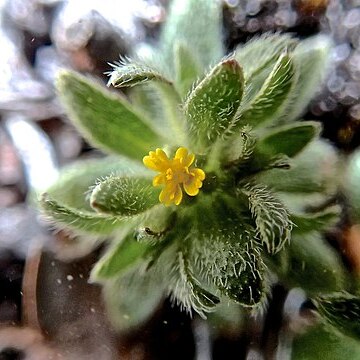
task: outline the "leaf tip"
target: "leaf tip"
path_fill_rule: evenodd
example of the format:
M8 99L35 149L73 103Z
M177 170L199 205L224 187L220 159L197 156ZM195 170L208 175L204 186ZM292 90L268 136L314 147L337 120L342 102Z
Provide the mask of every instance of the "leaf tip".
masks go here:
M230 67L238 67L240 66L238 62L235 58L229 57L231 58L225 59L227 60L222 61L222 64L226 66L227 64Z
M43 210L47 210L46 209L49 205L50 203L51 205L51 199L48 193L46 192L44 193L42 193L39 197L39 202L43 209Z
M61 69L57 74L56 76L55 83L57 88L61 90L62 89L64 88L71 76L73 76L73 73L70 71L65 69Z

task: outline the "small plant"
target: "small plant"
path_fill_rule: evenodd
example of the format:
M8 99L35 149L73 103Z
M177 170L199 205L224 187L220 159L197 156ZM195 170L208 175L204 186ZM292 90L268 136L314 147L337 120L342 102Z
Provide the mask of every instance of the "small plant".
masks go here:
M91 280L103 284L105 297L111 316L120 328L129 329L146 320L165 295L170 295L176 303L189 312L194 311L204 317L221 302L237 303L253 309L264 308L274 276L285 285L302 287L315 300L321 314L329 314L327 296L346 288L346 273L336 252L327 246L320 234L335 224L340 210L328 201L336 191L334 180L337 157L333 148L319 137L321 126L313 121L296 121L303 112L322 78L330 45L326 38L319 36L299 42L288 35L268 34L250 41L224 57L219 2L202 0L175 0L172 5L169 17L163 28L158 47L149 49L147 58L136 56L113 65L109 85L128 88L126 97L107 90L92 80L71 72L61 72L57 84L60 98L74 124L89 142L110 155L99 159L83 161L64 170L58 182L41 198L43 212L61 229L65 229L90 250L104 240L109 244L91 273Z

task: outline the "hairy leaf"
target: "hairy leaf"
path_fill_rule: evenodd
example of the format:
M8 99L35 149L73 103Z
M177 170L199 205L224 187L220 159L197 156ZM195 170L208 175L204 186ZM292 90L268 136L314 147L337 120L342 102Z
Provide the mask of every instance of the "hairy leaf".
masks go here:
M185 124L184 116L181 112L179 106L181 99L175 90L173 85L164 83L152 82L139 87L132 88L130 92L131 101L141 114L151 120L151 124L156 130L160 134L166 139L168 143L183 144Z
M100 213L115 215L126 216L130 217L144 212L159 203L158 196L158 191L153 187L149 178L128 177L120 176L121 177L111 176L106 179L99 182L93 190L90 199L91 206Z
M246 267L240 271L237 275L228 277L226 285L219 285L219 288L231 299L244 306L250 307L261 306L265 300L267 292L268 292L267 285L265 278L265 273L266 267L259 252L257 252L254 248L250 248L244 255Z
M206 318L205 313L212 311L219 302L219 298L203 288L202 288L200 283L195 277L188 258L188 255L180 250L176 252L175 262L171 269L170 276L171 276L170 285L171 296L174 301L184 309L190 313L193 310L198 313L201 317Z
M71 119L89 142L97 147L129 157L140 161L146 153L157 146L163 142L158 134L153 130L146 120L134 111L129 103L123 99L103 89L95 83L90 81L84 77L71 72L63 72L59 77L57 84L60 98L66 108Z
M233 165L238 165L245 162L245 163L253 156L257 141L256 135L252 132L252 128L247 125L240 129L240 134L232 137L228 139L228 145L224 150L225 153L223 163L225 167Z
M333 330L337 332L341 332L348 336L358 340L360 339L360 298L345 292L337 293L329 295L318 297L314 300L314 302L319 313L322 317L326 324L330 325Z
M115 87L129 87L143 83L148 82L146 81L154 80L162 82L170 83L172 82L164 77L160 72L148 65L138 60L124 58L112 65L113 69L110 74L110 78L107 85L112 85Z
M237 122L239 126L249 125L255 127L266 124L266 125L272 120L277 118L282 112L284 108L284 105L292 88L295 71L293 63L290 57L284 54L279 58L272 71L257 94L252 102L244 110L243 108Z
M295 233L292 237L290 245L288 249L284 249L287 253L287 268L285 274L279 274L283 282L292 287L301 287L311 296L316 296L320 294L327 293L334 291L341 291L344 287L346 283L346 279L345 270L338 254L325 242L317 231L309 233L303 233L299 234Z
M296 337L294 341L291 353L291 360L336 360L343 359L360 360L360 343L352 338L346 337L339 334L335 334L324 326L320 325L310 329Z
M313 231L325 231L334 226L338 222L341 211L340 206L334 206L327 209L322 212L315 213L301 214L292 214L291 217L292 220L296 226L293 229L293 234L298 234L305 233Z
M225 201L218 198L211 200L204 200L199 204L193 219L193 229L190 234L191 254L191 262L196 264L197 271L209 285L216 288L226 297L245 306L255 306L263 301L266 287L264 276L265 268L258 249L255 244L256 240L256 234L255 229L251 228L247 219L240 212L233 199L229 198Z
M119 276L130 267L136 265L143 257L149 249L149 244L144 242L139 242L135 239L134 234L130 234L119 243L109 249L105 254L96 264L92 271L91 276L92 280L97 281L114 277L115 276Z
M129 98L133 105L142 116L151 119L151 125L162 135L167 134L162 132L167 125L162 106L161 98L156 90L155 82L149 82L139 86L133 87L128 90Z
M186 125L184 114L181 110L180 105L181 100L179 94L177 93L172 85L163 83L155 83L154 86L160 97L164 115L166 123L166 125L163 131L166 135L167 143L173 143L178 146L183 144L187 142L185 129Z
M178 146L186 143L185 136L185 119L180 107L181 99L178 93L172 84L161 82L152 82L139 87L133 88L130 94L131 95L131 99L140 112L144 114L147 118L151 119L151 123L158 133L161 134L168 144L171 143Z
M211 232L200 232L202 228L198 225L198 232L193 235L193 243L192 255L195 263L197 263L198 269L202 276L209 283L221 288L224 292L230 278L239 278L241 274L247 267L248 256L246 254L251 243L254 239L255 235L247 231L240 233L239 229L240 225L236 226L236 222L234 220L234 233L238 238L234 241L228 236L222 234L222 229L215 225L211 226Z
M296 119L305 111L308 104L321 85L328 68L329 58L329 54L331 47L331 42L328 36L319 35L301 41L292 54L293 61L299 75L297 80L293 89L293 95L284 114L284 120L289 122Z
M121 276L103 282L103 293L107 311L111 322L117 330L123 332L138 330L141 325L145 323L154 312L160 304L164 297L165 291L164 286L164 282L140 266L132 268Z
M205 68L220 60L223 55L221 20L221 2L216 0L215 1L201 0L174 0L172 2L167 20L162 29L160 38L161 50L165 62L172 71L174 69L173 48L178 41L186 43L190 51L199 62Z
M184 105L184 110L187 116L190 134L193 142L200 150L203 146L207 146L214 142L219 136L223 135L229 126L240 104L243 90L243 84L244 80L241 68L235 60L231 59L226 59L215 66L211 71L190 93Z
M183 99L186 96L197 79L201 74L200 66L199 65L194 58L188 47L185 43L177 43L175 47L175 64L176 84L176 88Z
M160 204L152 208L150 212L147 213L145 217L139 219L138 226L136 230L135 235L138 241L144 241L152 243L158 243L166 238L165 242L169 240L168 238L169 234L174 227L177 219L177 213L171 207L167 207Z
M137 162L124 158L110 156L105 158L91 159L78 161L66 167L62 168L59 178L56 183L47 190L47 192L51 198L67 206L81 210L92 211L88 197L89 189L96 184L98 180L111 174L120 176L121 175L132 176L148 174L147 170Z
M244 75L246 80L243 99L241 106L242 109L246 109L259 91L267 78L276 62L283 53L290 53L295 46L297 41L286 34L269 34L269 33L254 38L237 48L234 55L236 59L244 68Z
M249 185L243 191L248 197L250 210L255 220L257 230L262 243L266 246L268 253L275 253L282 249L285 244L290 241L293 224L289 217L288 211L280 201L265 187L257 185L253 186Z
M41 207L44 213L48 218L56 223L58 227L67 229L77 234L91 233L93 234L106 235L111 233L118 227L124 225L120 218L106 216L93 212L80 210L66 206L50 198L45 193L41 200Z
M305 146L309 144L315 137L319 135L320 129L320 124L313 122L302 122L294 125L279 127L259 139L256 146L256 151L261 154L263 154L270 158L280 154L285 155L289 157L293 157L303 150Z
M256 75L276 62L280 55L293 49L296 45L297 41L286 34L265 34L259 37L256 37L242 45L237 47L234 55L236 60L240 63L244 70L245 78L251 83Z
M312 142L295 158L290 161L290 169L273 169L259 173L255 177L255 182L263 184L276 191L299 193L312 193L322 191L333 191L336 185L335 178L337 163L337 155L334 148L329 144L322 140L317 140Z
M193 228L191 232L192 236L200 242L204 240L217 244L221 242L228 242L230 247L230 242L234 241L240 245L244 245L249 241L254 240L255 236L255 232L251 225L251 216L249 211L244 202L239 202L238 198L223 194L216 194L210 197L204 197L198 200L196 208L192 209L192 220ZM192 242L196 247L196 240ZM208 252L210 257L211 251ZM208 268L205 265L204 269Z

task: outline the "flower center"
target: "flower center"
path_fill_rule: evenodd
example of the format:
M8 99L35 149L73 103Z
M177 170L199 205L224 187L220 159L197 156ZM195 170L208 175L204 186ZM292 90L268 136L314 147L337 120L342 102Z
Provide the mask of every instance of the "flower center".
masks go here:
M187 149L183 147L177 148L177 150L173 159L169 159L165 152L161 149L156 149L156 151L150 151L148 156L143 157L143 161L144 165L153 170L160 173L153 178L153 185L156 186L162 185L164 186L159 196L159 200L166 205L170 205L173 203L178 206L181 203L183 195L183 189L190 196L196 196L202 186L202 182L205 178L205 174L202 169L191 167L195 159L194 154L189 154Z

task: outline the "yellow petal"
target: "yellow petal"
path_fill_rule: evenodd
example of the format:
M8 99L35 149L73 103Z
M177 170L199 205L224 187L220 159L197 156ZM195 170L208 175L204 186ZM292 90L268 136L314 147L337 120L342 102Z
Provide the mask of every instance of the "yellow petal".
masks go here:
M184 185L184 189L187 194L191 196L196 196L199 192L199 188L203 187L202 186L202 181L194 177L191 177L188 181L183 184Z
M201 181L205 179L205 172L203 170L198 168L193 168L195 169L191 169L190 172L195 177L200 180L201 180Z
M188 150L186 148L182 147L180 147L176 152L174 159L179 159L181 164L185 167L188 167L193 163L195 159L195 155L193 154L188 154Z
M179 205L181 203L183 195L182 192L181 188L178 184L177 186L174 194L173 202L174 200L175 205Z
M158 148L156 150L156 156L163 162L168 162L169 160L169 159L166 154L162 149Z
M167 184L161 192L159 196L159 200L167 206L171 205L173 202L175 205L179 205L181 203L183 195L182 192L181 188L179 185Z
M149 155L144 157L143 160L144 165L153 170L160 172L166 171L166 169L170 166L170 162L165 152L161 149L157 148L155 152L150 150Z
M159 195L159 201L164 204L167 205L169 205L169 201L170 201L169 195L165 188L163 189L162 190Z
M167 184L161 192L159 196L159 200L162 204L163 203L168 206L173 202L175 191L174 186L171 184Z
M145 166L153 170L158 171L159 171L158 168L158 164L156 164L151 156L146 156L143 158L143 162Z
M194 161L195 160L195 156L194 154L190 154L185 158L183 159L182 163L185 167L189 167Z
M174 158L176 159L180 159L186 157L188 153L188 150L187 149L183 147L179 147L176 152Z

